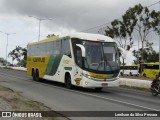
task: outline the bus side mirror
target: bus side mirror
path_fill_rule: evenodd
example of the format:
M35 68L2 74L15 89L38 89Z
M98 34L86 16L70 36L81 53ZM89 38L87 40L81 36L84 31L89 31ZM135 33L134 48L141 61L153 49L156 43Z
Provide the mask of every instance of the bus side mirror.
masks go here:
M86 53L85 48L84 46L80 44L76 44L76 46L80 47L80 48L82 52L82 57L86 57Z
M123 47L118 47L118 49L123 59L126 59L126 54L127 54L125 49L121 48Z

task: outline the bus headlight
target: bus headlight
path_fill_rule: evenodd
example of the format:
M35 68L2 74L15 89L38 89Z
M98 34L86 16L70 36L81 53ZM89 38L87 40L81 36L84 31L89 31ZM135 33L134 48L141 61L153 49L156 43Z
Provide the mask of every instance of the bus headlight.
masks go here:
M84 72L83 70L82 75L90 79L91 77L89 73L85 71Z

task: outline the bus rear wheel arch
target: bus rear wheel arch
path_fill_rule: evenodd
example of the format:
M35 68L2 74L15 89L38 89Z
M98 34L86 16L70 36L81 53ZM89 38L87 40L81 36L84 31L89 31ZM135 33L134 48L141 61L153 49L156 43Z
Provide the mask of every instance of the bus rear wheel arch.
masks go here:
M69 89L71 89L73 86L71 82L71 77L69 73L66 73L65 76L65 86Z

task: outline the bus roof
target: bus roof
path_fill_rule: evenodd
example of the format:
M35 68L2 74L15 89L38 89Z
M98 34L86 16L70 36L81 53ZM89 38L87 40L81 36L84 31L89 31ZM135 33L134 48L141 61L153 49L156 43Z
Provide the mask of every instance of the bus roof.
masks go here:
M41 40L37 42L28 43L30 44L28 45L35 44L36 44L48 42L52 41L57 40L60 38L68 37L73 38L77 38L82 39L95 41L106 42L113 42L115 41L111 38L110 37L98 34L87 33L83 33L79 32L81 33L75 32L77 33L73 33L69 35L61 36L63 37L55 36L51 37L43 40Z
M34 44L38 44L48 42L56 40L60 37L58 36L55 36L42 40L35 42L29 43L29 45Z
M76 38L88 40L98 41L107 42L113 42L115 41L111 38L110 37L98 34L87 33L77 32L78 33L73 33L69 35L71 39L72 38Z

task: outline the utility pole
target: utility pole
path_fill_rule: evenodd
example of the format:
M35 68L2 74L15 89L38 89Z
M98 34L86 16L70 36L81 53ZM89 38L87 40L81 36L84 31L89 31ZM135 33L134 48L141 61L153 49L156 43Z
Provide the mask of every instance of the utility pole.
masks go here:
M7 68L7 62L8 54L7 49L8 51L8 36L13 34L17 34L15 33L7 33L0 31L2 33L6 35L7 37L6 50L6 65L5 65Z
M38 41L40 40L40 33L41 21L46 20L53 20L53 18L39 18L34 16L30 16L28 17L32 17L38 20L39 20L39 28Z

